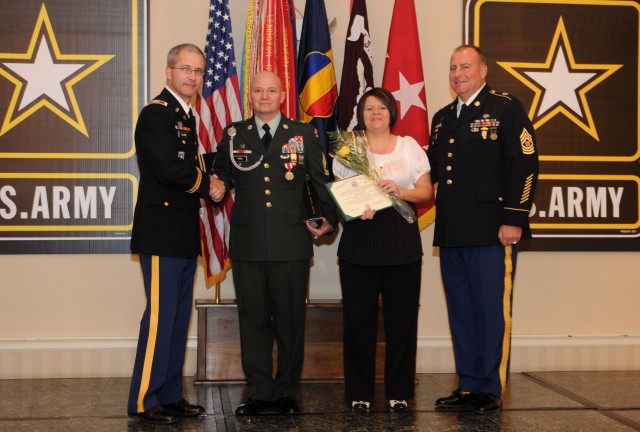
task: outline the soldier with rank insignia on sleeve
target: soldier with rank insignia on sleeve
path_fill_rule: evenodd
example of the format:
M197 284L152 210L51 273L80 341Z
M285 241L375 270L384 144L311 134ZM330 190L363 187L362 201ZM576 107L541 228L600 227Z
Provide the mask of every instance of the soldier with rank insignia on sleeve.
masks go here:
M189 323L192 309L193 286L197 260L201 250L199 227L200 198L214 197L213 186L218 190L225 185L208 174L213 162L213 154L199 156L194 116L190 107L191 100L202 84L205 64L204 54L196 45L182 44L170 49L167 59L165 88L156 98L148 103L140 113L135 130L135 143L140 173L140 180L132 230L131 251L139 255L146 295L146 308L141 319L138 343L128 402L128 416L148 423L163 424L173 423L181 417L195 417L204 412L204 407L188 403L182 396L183 369Z
M230 253L239 318L242 366L250 387L249 396L235 411L236 415L256 415L267 411L294 415L300 411L294 396L300 383L303 362L307 287L313 250L312 237L331 232L338 222L336 208L323 185L330 180L323 149L312 126L283 116L279 108L285 97L279 77L274 72L264 71L255 75L251 81L249 98L253 112L253 117L227 127L216 153L214 172L226 185L226 191L235 188L235 201L230 223ZM306 220L303 191L308 177L314 186L323 218L315 226ZM275 340L277 344L277 370L273 378L272 351ZM223 196L216 196L213 201L220 201Z
M519 242L531 237L528 218L533 201L538 173L538 157L533 126L521 103L512 95L492 91L485 82L488 69L485 56L479 48L471 45L464 45L454 49L450 62L449 78L451 86L458 96L455 101L437 112L433 118L428 154L431 167L432 182L437 185L434 245L440 247L440 265L447 305L454 352L458 385L451 395L438 399L435 404L438 411L471 411L483 413L501 409L501 397L506 388L510 355L512 290Z

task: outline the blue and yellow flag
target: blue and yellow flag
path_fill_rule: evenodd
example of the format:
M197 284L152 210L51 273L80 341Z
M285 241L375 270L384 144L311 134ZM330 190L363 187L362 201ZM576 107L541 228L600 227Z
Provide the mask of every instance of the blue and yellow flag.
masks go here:
M327 150L327 141L326 132L335 129L335 122L334 111L338 94L329 30L324 0L308 0L306 4L301 34L297 66L300 119L311 124L317 128L320 142Z

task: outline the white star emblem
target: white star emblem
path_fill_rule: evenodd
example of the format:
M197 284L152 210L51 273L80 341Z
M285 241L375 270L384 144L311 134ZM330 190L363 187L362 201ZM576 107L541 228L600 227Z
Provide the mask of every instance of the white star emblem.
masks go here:
M44 4L43 3L26 53L0 53L0 74L16 86L0 130L1 136L19 124L41 108L46 107L87 137L88 133L75 94L73 86L115 56L108 55L61 54L55 34Z
M39 48L33 63L3 63L6 67L14 72L26 82L26 87L20 102L18 109L21 110L31 103L41 97L46 96L65 109L69 112L69 106L62 86L64 81L85 65L84 63L74 64L55 63L51 55L49 45L43 36Z
M413 106L426 111L424 103L420 97L420 93L424 87L424 81L412 84L409 83L401 72L399 72L399 78L400 88L392 93L396 99L400 104L401 109L400 118L402 119L410 108Z
M542 86L545 90L539 109L539 115L545 112L558 103L563 103L584 119L584 114L577 97L577 90L591 79L598 74L589 72L577 72L569 70L563 48L560 46L557 52L552 71L540 72L524 71L524 73Z
M529 116L533 121L535 129L539 128L555 116L562 113L574 123L595 139L599 141L598 135L586 95L591 90L623 66L622 65L602 64L580 64L576 62L564 23L560 17L545 63L496 62L534 92L534 97L529 112Z

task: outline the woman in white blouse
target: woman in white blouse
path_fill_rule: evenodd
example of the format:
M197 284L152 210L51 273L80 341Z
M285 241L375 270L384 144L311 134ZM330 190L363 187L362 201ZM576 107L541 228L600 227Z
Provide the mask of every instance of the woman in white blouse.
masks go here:
M378 211L367 209L359 219L345 223L338 249L339 267L344 309L344 355L345 393L355 412L367 412L374 395L378 306L382 295L386 343L385 378L385 396L392 411L408 412L407 400L413 398L416 360L417 326L422 260L422 248L419 229L416 222L409 224L393 207ZM358 128L363 132L368 144L369 160L373 168L381 171L384 179L377 184L384 193L394 193L411 204L431 200L433 192L430 176L430 166L424 149L411 137L396 136L391 131L397 119L396 101L390 92L382 88L373 88L362 96L357 106ZM350 177L357 174L334 158L333 171L337 179Z

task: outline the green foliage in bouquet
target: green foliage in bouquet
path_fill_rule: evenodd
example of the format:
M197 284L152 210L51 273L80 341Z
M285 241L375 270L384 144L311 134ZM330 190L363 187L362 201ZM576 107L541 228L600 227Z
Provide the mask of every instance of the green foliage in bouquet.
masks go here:
M376 183L384 179L381 170L374 169L370 166L368 152L369 154L368 145L364 132L345 131L328 131L331 152L336 159L346 167L351 169L360 174L368 176L370 180ZM416 214L407 202L394 193L386 193L393 206L405 219L409 223L414 223L417 219Z

